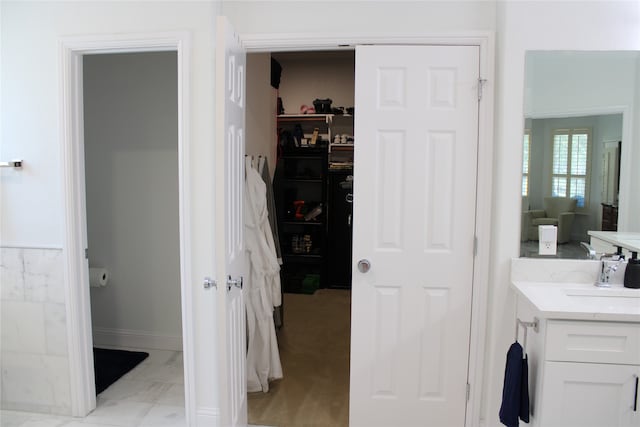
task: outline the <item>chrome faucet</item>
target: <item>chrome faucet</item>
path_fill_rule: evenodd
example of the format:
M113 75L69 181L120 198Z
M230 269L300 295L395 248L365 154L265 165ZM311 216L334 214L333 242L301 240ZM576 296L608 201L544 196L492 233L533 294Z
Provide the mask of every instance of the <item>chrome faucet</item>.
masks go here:
M588 251L588 258L593 260L600 259L601 265L599 279L595 282L595 286L604 288L611 287L610 279L613 273L617 270L619 266L624 260L624 256L619 253L597 253L595 249L586 242L579 243ZM615 263L610 263L607 261L618 261Z
M603 254L600 259L601 259L601 269L599 281L595 283L595 286L600 287L611 287L610 279L612 274L616 271L620 265L624 261L624 257L617 254ZM606 261L617 261L614 263L609 263Z
M620 263L624 262L624 256L619 252L610 254L606 253L599 253L589 244L585 242L580 242L580 245L587 250L589 260L590 259L600 259L600 276L594 284L600 288L610 288L611 284L609 281L620 265ZM618 261L614 264L612 262L614 261Z

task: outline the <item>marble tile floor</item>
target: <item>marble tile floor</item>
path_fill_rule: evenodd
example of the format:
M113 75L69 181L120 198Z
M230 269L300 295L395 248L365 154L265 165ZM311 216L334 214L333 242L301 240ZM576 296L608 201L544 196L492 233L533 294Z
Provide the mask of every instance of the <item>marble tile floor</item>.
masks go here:
M0 427L186 427L184 403L184 385L182 352L175 351L126 348L127 350L144 351L149 353L149 357L97 396L97 408L84 418L60 416L4 410L0 410ZM265 426L250 425L250 427L269 427Z
M97 398L97 408L84 418L79 418L4 410L0 411L0 427L154 427L186 427L184 403L184 386L182 352L163 350L129 349L149 352L149 357L100 394Z

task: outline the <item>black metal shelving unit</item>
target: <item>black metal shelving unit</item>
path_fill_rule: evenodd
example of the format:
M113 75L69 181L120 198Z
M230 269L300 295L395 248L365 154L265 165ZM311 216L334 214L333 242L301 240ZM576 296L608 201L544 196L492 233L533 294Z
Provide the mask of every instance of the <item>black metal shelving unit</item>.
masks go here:
M327 165L328 151L326 145L318 145L314 147L290 147L283 150L277 164L274 180L274 184L280 243L283 260L281 272L283 292L312 293L317 289L326 286L327 219L326 212L327 188ZM305 219L306 215L322 204L322 213L311 219Z

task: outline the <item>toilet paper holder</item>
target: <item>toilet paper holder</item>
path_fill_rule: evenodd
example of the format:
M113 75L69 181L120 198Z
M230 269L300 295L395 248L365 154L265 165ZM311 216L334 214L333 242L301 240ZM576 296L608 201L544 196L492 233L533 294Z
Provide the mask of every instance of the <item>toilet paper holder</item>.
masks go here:
M105 268L95 267L89 267L89 283L90 287L102 287L106 286L109 280L109 271Z

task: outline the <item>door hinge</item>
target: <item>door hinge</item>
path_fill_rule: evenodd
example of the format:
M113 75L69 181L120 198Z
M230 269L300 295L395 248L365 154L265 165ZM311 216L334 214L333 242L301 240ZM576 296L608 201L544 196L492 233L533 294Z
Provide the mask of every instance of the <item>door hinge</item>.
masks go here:
M481 101L483 94L483 88L487 81L487 79L478 78L478 87L477 85L478 90L478 101Z
M84 252L85 254L85 259L89 260L87 259L89 259L88 248L85 248Z
M478 248L478 241L477 236L474 236L473 247L473 255L476 256L477 256Z
M470 385L468 382L466 385L466 401L468 402L470 398Z

